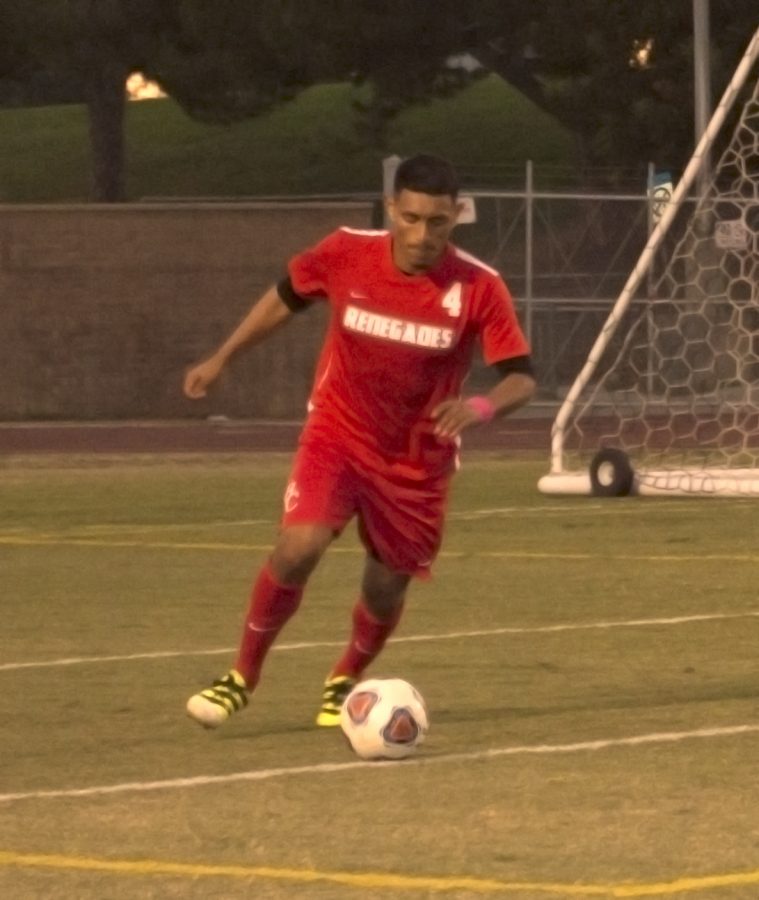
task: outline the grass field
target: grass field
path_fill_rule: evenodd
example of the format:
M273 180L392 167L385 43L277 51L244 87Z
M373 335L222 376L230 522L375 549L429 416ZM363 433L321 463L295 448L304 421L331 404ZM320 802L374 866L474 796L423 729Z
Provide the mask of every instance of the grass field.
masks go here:
M250 454L237 456L15 457L3 460L0 482L0 569L3 573L0 772L0 896L14 899L268 898L328 900L445 897L686 897L743 900L759 897L759 613L756 503L748 500L548 498L534 488L544 460L471 456L456 481L447 536L432 582L414 586L406 618L372 674L399 674L419 686L432 712L428 741L414 760L384 765L358 762L339 735L311 727L323 678L343 643L362 559L354 531L344 534L317 571L300 612L283 635L248 710L219 732L204 732L183 715L186 697L230 664L251 580L271 544L288 457Z
M126 122L128 198L217 196L221 197L381 191L381 159L391 153L439 152L462 166L494 165L523 167L528 158L539 164L570 165L576 154L572 138L557 122L496 76L489 76L452 97L405 111L390 128L387 151L368 146L359 141L353 104L362 94L348 84L327 84L314 87L269 114L227 125L215 125L192 120L171 99L128 103ZM86 200L91 189L87 114L81 105L44 108L0 110L0 202L52 202Z

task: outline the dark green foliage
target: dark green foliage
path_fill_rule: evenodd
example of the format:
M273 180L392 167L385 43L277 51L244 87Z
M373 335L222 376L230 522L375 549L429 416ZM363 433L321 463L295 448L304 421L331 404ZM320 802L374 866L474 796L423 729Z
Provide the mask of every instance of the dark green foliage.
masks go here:
M224 123L263 113L317 83L350 81L368 86L357 106L359 140L375 149L385 146L389 126L404 107L448 95L471 82L481 71L449 66L452 55L469 52L484 68L498 73L556 117L580 139L587 163L622 166L656 159L675 169L687 159L693 147L693 21L691 4L641 0L635 4L608 0L547 0L538 4L507 0L384 0L222 0L8 0L0 6L0 102L18 103L25 83L35 103L46 90L87 102L90 116L95 199L116 200L124 198L123 87L127 74L138 69L159 82L194 119ZM754 0L713 0L711 14L713 91L718 99L749 40L756 23ZM651 40L653 48L646 66L631 65L634 46Z
M512 71L520 73L529 95L580 138L587 161L596 164L628 165L655 159L673 168L682 167L694 148L694 71L693 12L692 3L662 3L652 0L630 3L601 0L546 0L540 3L524 4L521 11L497 0L482 0L474 4L481 16L471 46L488 46L487 64L508 80ZM714 0L710 6L712 105L716 105L756 28L756 7L753 0ZM631 61L635 45L650 40L653 44L647 66L634 66Z

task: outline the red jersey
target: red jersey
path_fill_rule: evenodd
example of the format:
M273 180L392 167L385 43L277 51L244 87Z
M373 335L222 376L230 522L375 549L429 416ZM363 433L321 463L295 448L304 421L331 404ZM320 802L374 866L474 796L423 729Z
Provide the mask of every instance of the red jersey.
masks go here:
M307 427L334 434L367 462L402 466L413 477L438 474L450 469L456 450L455 443L435 437L431 412L441 401L458 397L479 341L486 364L528 354L530 349L518 323L509 291L497 272L451 244L432 271L408 276L393 264L390 232L341 228L289 261L289 274L296 293L305 298L326 300L331 305L331 319L317 368Z

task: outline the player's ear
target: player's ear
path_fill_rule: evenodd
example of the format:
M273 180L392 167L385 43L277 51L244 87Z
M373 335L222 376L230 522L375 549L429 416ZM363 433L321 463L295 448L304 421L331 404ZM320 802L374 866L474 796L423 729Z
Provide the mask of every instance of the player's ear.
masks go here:
M391 195L384 198L386 217L389 221L394 222L396 215L396 209L395 200L394 196Z

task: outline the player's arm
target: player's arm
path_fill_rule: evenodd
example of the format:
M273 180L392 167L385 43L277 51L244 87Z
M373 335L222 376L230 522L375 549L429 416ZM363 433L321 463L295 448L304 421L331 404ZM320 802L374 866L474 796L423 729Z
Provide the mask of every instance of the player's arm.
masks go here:
M208 387L216 380L228 362L241 348L255 345L287 321L294 313L307 304L293 290L288 278L278 285L270 287L253 306L245 317L213 354L188 370L185 376L183 388L186 396L196 399L206 396Z
M520 356L495 363L494 367L502 376L488 394L464 399L453 399L442 402L433 411L432 415L436 422L435 433L441 437L452 438L456 436L469 426L489 421L499 415L506 415L525 405L533 397L536 387L536 383L529 356Z
M525 355L497 362L492 367L502 376L500 380L485 398L493 407L493 415L507 415L530 401L534 395L537 385L530 357ZM470 406L474 398L469 399Z

